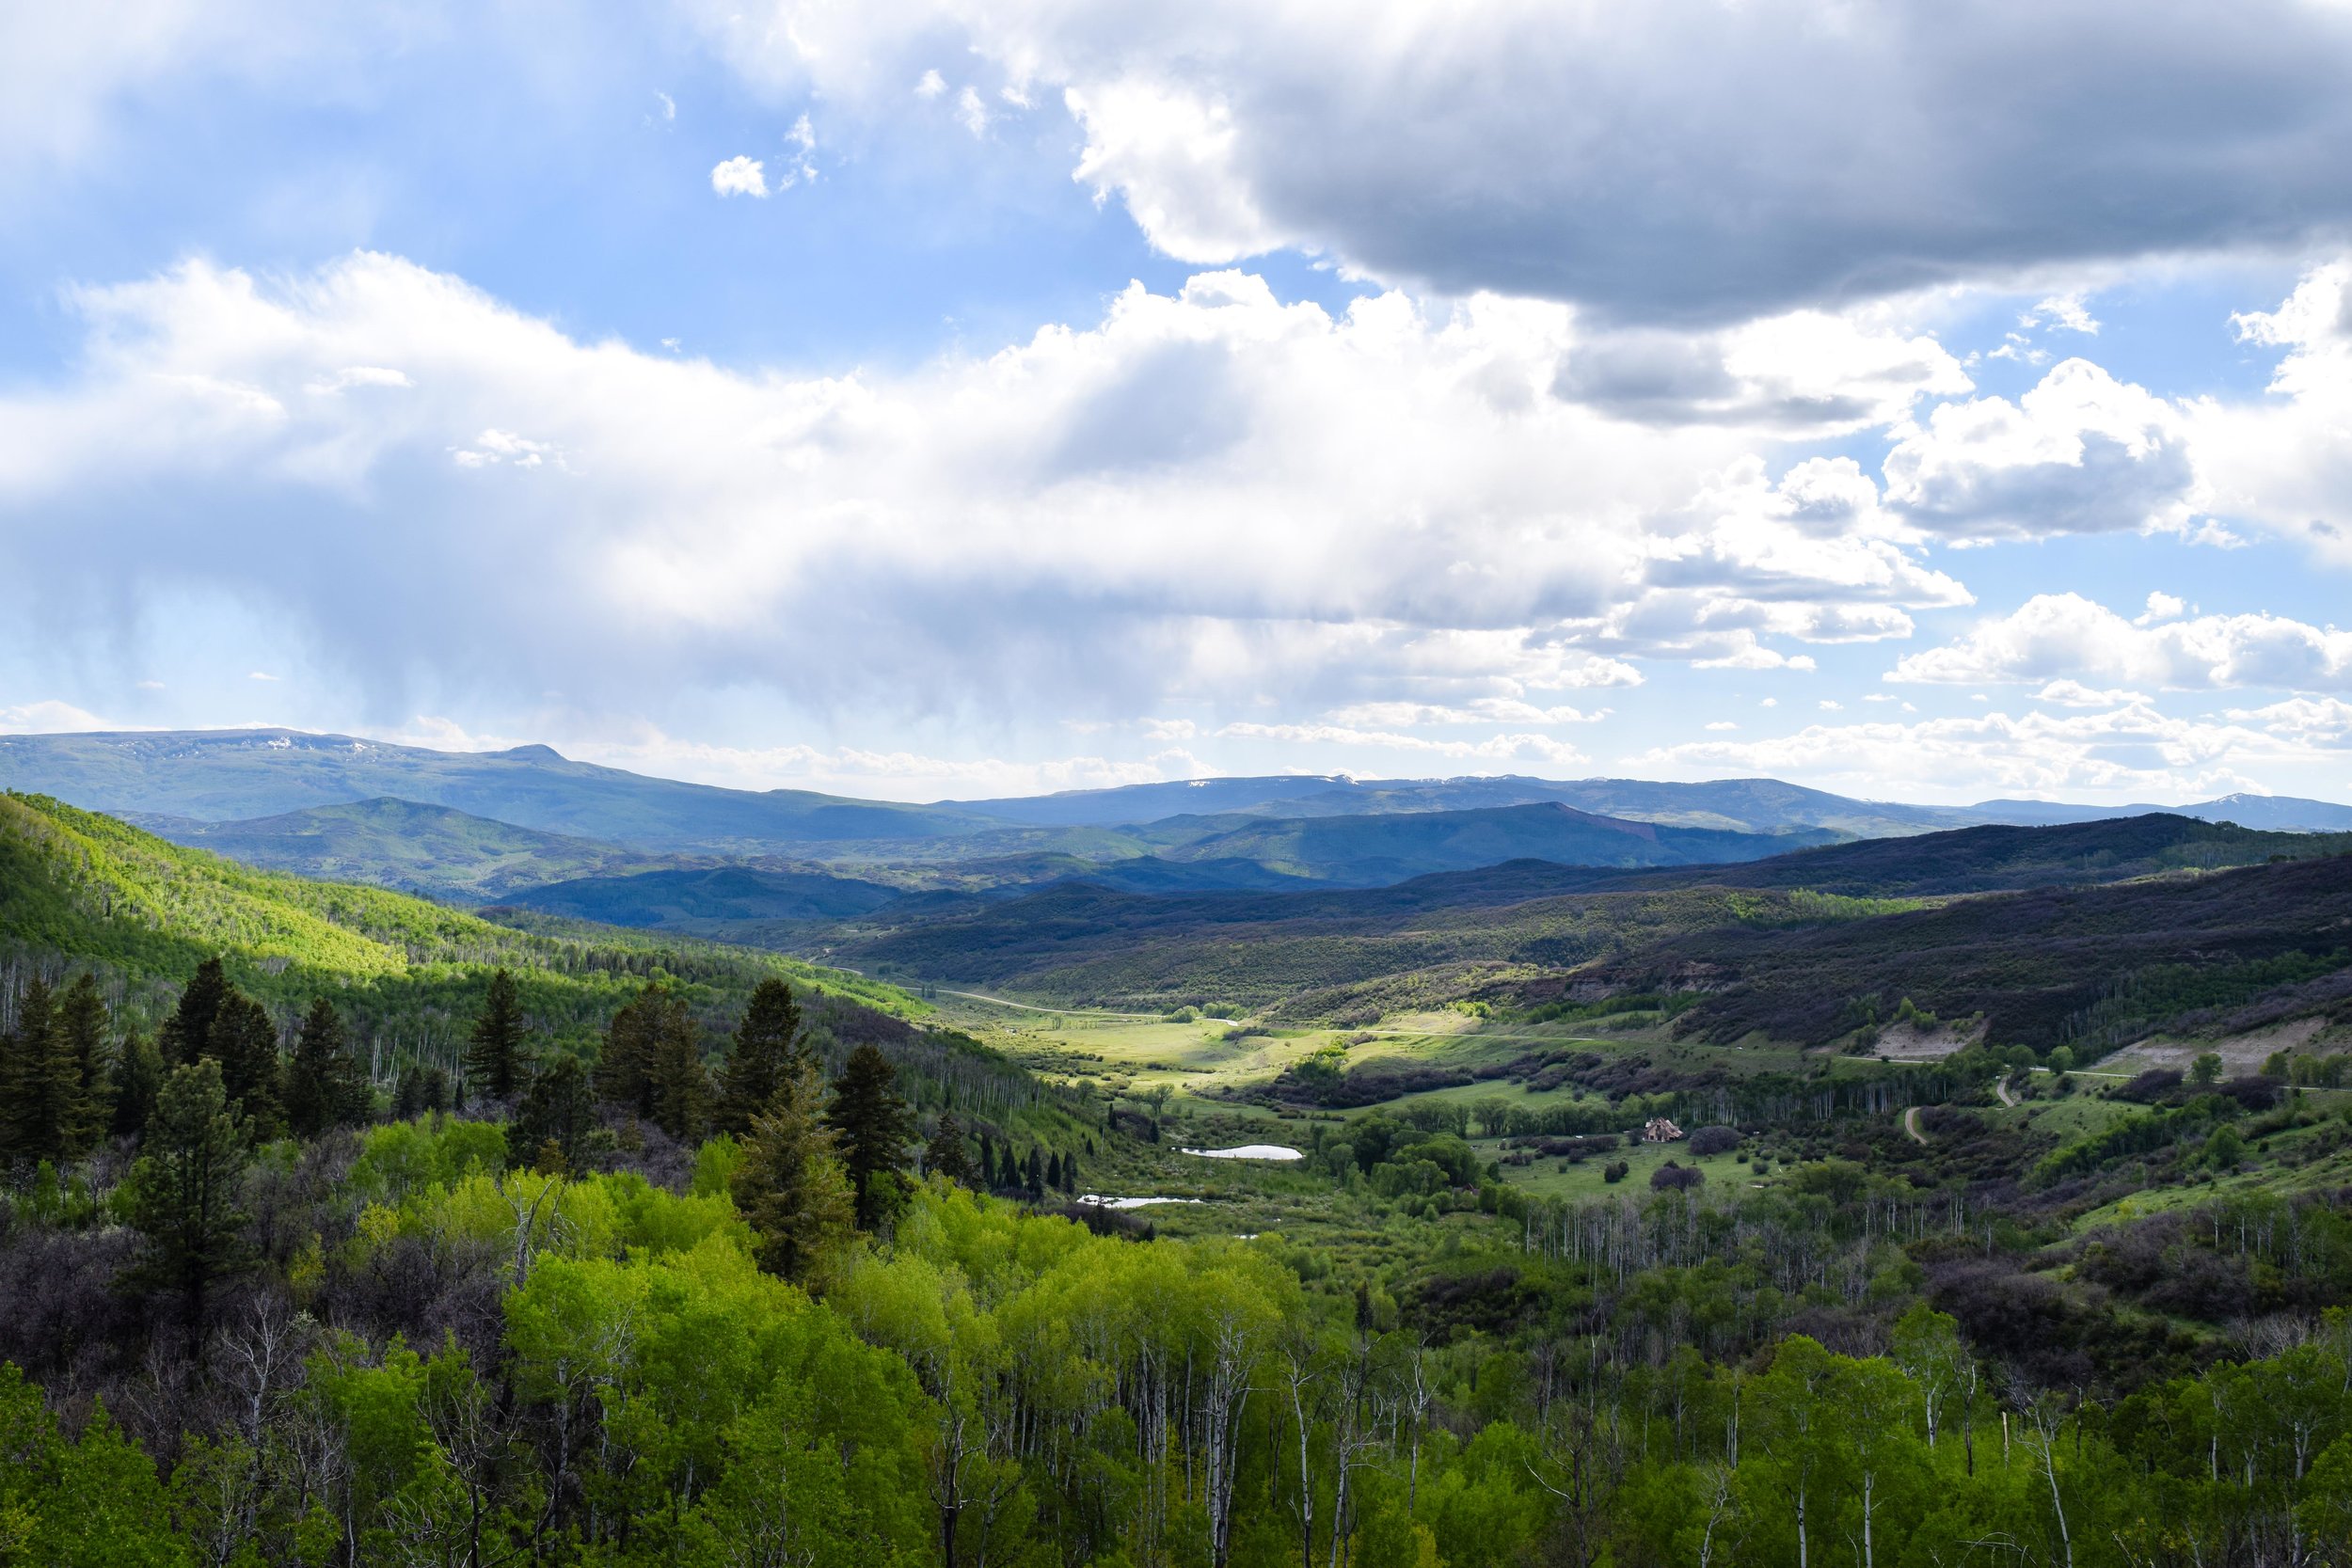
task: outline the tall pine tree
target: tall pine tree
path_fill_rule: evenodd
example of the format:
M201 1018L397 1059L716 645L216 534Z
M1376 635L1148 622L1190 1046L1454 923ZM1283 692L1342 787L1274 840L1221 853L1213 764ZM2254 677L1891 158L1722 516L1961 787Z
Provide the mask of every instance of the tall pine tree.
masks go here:
M708 1078L700 1057L700 1033L683 999L660 984L650 984L614 1016L595 1074L596 1096L657 1124L675 1138L685 1139L698 1135L708 1115Z
M767 1110L755 1119L731 1185L734 1200L756 1237L755 1252L761 1268L785 1279L803 1280L832 1252L847 1241L858 1212L851 1182L837 1153L834 1135L814 1114L821 1087L813 1063L803 1061L771 1096Z
M71 1060L74 1090L73 1111L67 1132L67 1153L77 1156L91 1149L108 1133L114 1104L113 1061L109 1044L111 1015L94 975L86 970L67 991L58 1008L56 1026L62 1050Z
M205 958L179 999L175 1011L163 1026L159 1046L167 1066L193 1065L206 1051L212 1026L230 990L219 958Z
M518 1167L532 1167L553 1175L569 1170L578 1157L580 1142L596 1125L596 1108L588 1078L577 1057L559 1055L533 1072L507 1134L509 1164Z
M219 1064L208 1058L174 1069L159 1093L156 1112L127 1185L130 1223L145 1236L145 1247L131 1278L146 1288L174 1290L183 1297L191 1321L200 1319L206 1292L213 1282L243 1266L248 1258L242 1240L245 1217L238 1205L239 1188L250 1156L247 1137L228 1099Z
M833 1085L833 1100L826 1117L838 1138L855 1198L856 1223L861 1229L878 1231L895 1216L904 1193L900 1175L908 1165L907 1147L915 1132L911 1108L896 1090L896 1068L875 1044L867 1043L855 1048Z
M926 1174L942 1177L960 1185L971 1186L975 1179L973 1166L959 1121L952 1112L943 1112L926 1150L924 1163Z
M50 988L37 975L27 985L19 1001L17 1025L9 1038L0 1080L0 1132L5 1132L7 1157L27 1163L65 1159L79 1119L79 1081Z
M755 989L735 1035L723 1073L714 1117L716 1130L740 1135L748 1132L754 1120L765 1112L780 1087L795 1075L799 1067L801 1011L791 988L779 978L764 978Z
M510 970L501 967L492 977L483 1011L476 1020L466 1056L470 1090L502 1101L511 1100L523 1081L526 1024L520 1007L517 986Z
M283 1129L277 1026L261 1004L231 986L214 1019L201 1054L218 1062L224 1088L247 1131L259 1141L274 1137Z
M118 1135L139 1136L152 1117L168 1066L153 1037L135 1031L125 1037L115 1079L110 1130Z
M351 1048L342 1017L327 997L317 997L306 1017L294 1052L284 1069L283 1109L288 1129L297 1136L310 1139L336 1126L356 1125L367 1120L372 1092Z

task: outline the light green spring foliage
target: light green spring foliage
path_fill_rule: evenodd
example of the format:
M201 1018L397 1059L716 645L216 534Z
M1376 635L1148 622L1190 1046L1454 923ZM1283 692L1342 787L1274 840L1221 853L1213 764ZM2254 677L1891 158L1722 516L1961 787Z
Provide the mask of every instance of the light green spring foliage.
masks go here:
M472 1019L500 966L515 970L522 1011L576 1038L599 1026L659 969L698 1004L739 1003L770 976L910 1017L930 1009L894 988L773 955L534 918L522 929L388 890L267 872L167 842L110 817L40 796L0 794L0 925L14 950L94 962L129 986L134 1002L162 1004L146 989L182 982L204 958L226 953L233 981L263 1001L293 1007L331 992L355 1015L374 1022L424 1012Z

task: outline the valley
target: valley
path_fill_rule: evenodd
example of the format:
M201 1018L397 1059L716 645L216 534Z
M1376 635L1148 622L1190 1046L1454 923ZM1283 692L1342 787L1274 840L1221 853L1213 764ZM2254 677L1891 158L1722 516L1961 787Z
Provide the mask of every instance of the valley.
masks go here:
M137 822L32 791L0 796L0 1358L66 1511L24 1506L41 1538L179 1563L222 1528L291 1563L316 1525L301 1443L328 1443L353 1561L471 1560L630 1561L724 1562L787 1496L808 1560L1282 1564L1308 1546L1366 1566L1554 1560L1585 1529L1621 1563L1687 1563L1692 1490L1721 1483L1741 1561L1796 1561L1788 1465L1807 1464L1821 1519L1872 1519L1921 1561L1966 1560L1988 1518L2021 1541L2098 1527L2084 1561L2152 1562L2145 1528L2206 1530L2213 1555L2352 1499L2343 1314L2352 1308L2352 839L2155 814L2032 826L1902 819L1900 836L1851 836L1852 813L1740 782L1696 822L1601 816L1560 800L1434 804L1437 787L1216 781L1195 812L1126 822L1101 798L906 809L889 852L856 802L769 802L804 838L740 843L671 825L625 846L473 813L531 799L537 821L589 821L636 786L591 772L567 802L529 758L447 763L466 807L376 796L224 819L266 794L244 753L223 773L200 749L185 795L141 774ZM200 1157L227 1173L217 1210L178 1211L158 1173ZM2044 1469L1993 1457L2001 1423L2053 1434ZM101 1542L103 1487L144 1500ZM1222 1407L1163 1378L1232 1376ZM1223 1499L1184 1477L1248 1461ZM1826 1430L1824 1413L1875 1398L1870 1424ZM2295 1420L2330 1459L2294 1469ZM495 800L485 780L514 766L538 780Z

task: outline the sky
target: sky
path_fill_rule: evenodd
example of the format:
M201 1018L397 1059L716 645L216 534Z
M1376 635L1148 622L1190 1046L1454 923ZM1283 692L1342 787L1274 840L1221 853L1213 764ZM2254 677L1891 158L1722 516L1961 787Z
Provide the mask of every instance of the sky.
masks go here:
M1875 799L2186 802L2237 790L2352 799L2352 5L2343 1L1698 0L1102 6L1050 0L279 3L276 0L95 0L0 12L0 732L279 724L462 750L544 742L578 758L711 783L901 799L974 798L1216 774L1772 776Z

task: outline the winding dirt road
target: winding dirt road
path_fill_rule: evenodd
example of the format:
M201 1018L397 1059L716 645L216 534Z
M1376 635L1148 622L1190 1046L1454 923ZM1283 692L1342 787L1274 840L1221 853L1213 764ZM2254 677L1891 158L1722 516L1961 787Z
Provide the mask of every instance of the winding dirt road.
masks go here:
M1920 1129L1918 1122L1920 1108L1915 1105L1906 1111L1902 1119L1902 1125L1905 1132L1912 1139L1922 1145L1927 1144L1929 1140Z

